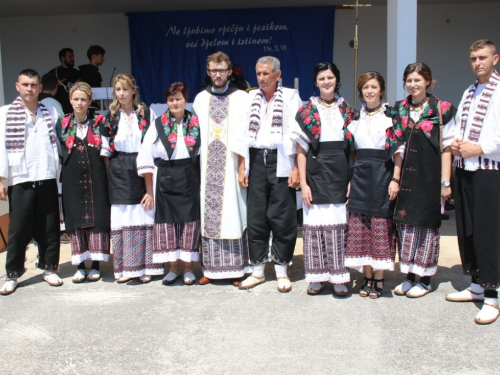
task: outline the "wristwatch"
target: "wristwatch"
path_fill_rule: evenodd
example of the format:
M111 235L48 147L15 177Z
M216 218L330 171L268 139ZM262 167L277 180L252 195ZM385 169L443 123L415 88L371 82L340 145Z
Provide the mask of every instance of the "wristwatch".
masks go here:
M441 184L442 186L447 188L451 186L451 185L450 181L441 181Z

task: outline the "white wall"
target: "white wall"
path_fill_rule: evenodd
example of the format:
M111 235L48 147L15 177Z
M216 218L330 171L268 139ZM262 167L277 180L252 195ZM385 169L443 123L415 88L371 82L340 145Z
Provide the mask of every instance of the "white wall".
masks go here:
M90 44L100 44L107 50L106 60L101 69L104 82L107 86L113 67L117 67L117 72L131 72L128 20L124 14L108 14L102 15L28 17L0 18L1 51L3 67L5 101L10 102L16 95L14 84L18 73L22 68L32 67L43 74L58 64L58 50L67 46L75 49L76 65L87 63L86 50ZM418 5L417 60L426 62L430 67L437 82L434 91L436 95L457 105L465 88L475 80L469 66L468 55L470 44L477 39L486 38L492 39L500 49L500 29L497 25L497 19L500 12L500 4L496 3L478 3L435 5ZM383 6L373 6L368 8L361 8L359 12L359 37L360 41L358 75L368 70L376 70L387 77L386 50L387 30L387 8ZM336 12L334 36L334 60L341 72L342 87L340 92L352 103L354 87L353 66L354 56L353 49L349 47L349 42L354 36L354 10L338 10ZM254 72L245 72L248 76ZM325 55L325 60L332 58Z
M0 18L1 54L3 69L3 78L5 102L9 103L18 95L15 86L18 72L26 68L32 68L36 70L42 75L60 64L58 57L59 50L65 47L73 48L75 54L75 67L88 63L86 52L89 46L93 44L101 45L106 51L106 59L100 70L103 80L103 86L108 86L113 68L116 67L116 73L131 73L130 48L128 25L128 17L123 14L101 14L99 15L50 16Z
M460 4L418 5L417 32L417 60L425 62L431 69L436 82L433 93L439 97L458 105L464 90L474 82L475 77L471 71L468 58L470 45L476 40L486 38L491 39L500 51L500 30L497 19L500 12L500 3L478 3ZM387 8L383 6L374 6L367 8L359 8L359 49L358 76L366 70L376 70L386 77L388 73L386 63L387 50L386 41ZM342 83L341 94L352 103L353 95L354 51L347 45L354 36L354 10L336 10L334 38L334 61L340 69ZM398 78L402 85L402 73L398 73Z

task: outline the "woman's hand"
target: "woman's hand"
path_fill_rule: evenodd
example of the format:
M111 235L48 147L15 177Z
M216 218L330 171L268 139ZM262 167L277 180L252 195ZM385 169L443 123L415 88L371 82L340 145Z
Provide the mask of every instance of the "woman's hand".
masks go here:
M389 200L392 201L396 199L399 191L400 189L400 187L398 183L394 181L391 181L388 188Z
M152 210L154 206L154 199L152 194L148 193L146 193L140 203L142 204L144 210L147 211Z
M302 184L304 185L301 185L302 197L304 205L309 209L312 205L312 195L310 187L306 184Z
M347 200L345 204L345 206L347 206L349 202L350 190L351 182L349 182L347 190L347 195L346 193Z
M441 186L441 197L445 199L449 199L451 196L452 190L451 192L451 187L447 187Z

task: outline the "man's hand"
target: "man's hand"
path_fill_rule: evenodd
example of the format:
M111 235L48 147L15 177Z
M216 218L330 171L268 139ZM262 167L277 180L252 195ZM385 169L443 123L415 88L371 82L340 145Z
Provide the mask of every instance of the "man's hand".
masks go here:
M5 201L7 200L7 188L0 180L0 200Z
M248 176L245 176L245 171L239 171L238 178L239 187L243 189L248 187L249 180Z
M466 158L478 156L484 153L480 145L475 145L471 143L468 141L458 142L458 149L462 157Z
M300 180L299 175L299 171L297 166L296 165L290 174L288 180L288 186L295 189L299 186Z
M461 154L459 150L459 143L462 141L458 138L454 140L451 146L452 155L455 156L461 156Z

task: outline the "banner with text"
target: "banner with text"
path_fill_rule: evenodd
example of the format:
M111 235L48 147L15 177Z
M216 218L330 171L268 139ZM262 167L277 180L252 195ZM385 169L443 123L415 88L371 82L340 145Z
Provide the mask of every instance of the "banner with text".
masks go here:
M312 70L317 62L333 60L334 7L309 7L307 8L280 8L143 13L129 13L129 23L131 47L132 72L140 88L141 97L147 104L165 102L163 93L167 85L176 81L184 81L190 89L189 101L193 101L196 94L202 90L206 76L206 57L217 51L222 51L228 54L233 62L242 66L245 78L253 86L257 86L255 74L255 63L259 57L270 55L280 59L284 87L293 87L297 77L302 100L307 100L313 91Z

